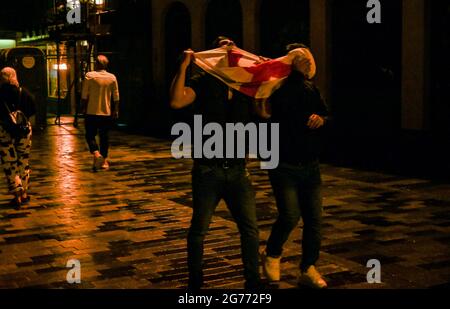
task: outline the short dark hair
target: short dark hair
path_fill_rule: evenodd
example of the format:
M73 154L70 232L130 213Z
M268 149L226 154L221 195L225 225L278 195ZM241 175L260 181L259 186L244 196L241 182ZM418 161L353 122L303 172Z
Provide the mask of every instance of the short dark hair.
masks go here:
M228 40L232 41L231 39L225 36L219 36L212 42L211 46L212 48L216 48L220 47L219 44L220 42L224 40Z
M286 45L286 51L289 52L295 49L302 48L308 49L309 51L309 47L302 43L293 43Z

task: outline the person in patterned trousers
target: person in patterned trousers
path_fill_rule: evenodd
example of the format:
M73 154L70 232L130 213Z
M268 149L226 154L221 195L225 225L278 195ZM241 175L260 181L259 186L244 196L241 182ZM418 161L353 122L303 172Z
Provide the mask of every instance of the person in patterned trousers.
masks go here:
M16 71L12 68L6 67L0 71L0 159L7 182L9 191L14 197L10 204L16 208L20 208L21 205L29 202L30 200L28 193L30 178L30 167L29 163L32 133L31 128L27 135L23 136L16 136L8 130L7 122L8 110L21 110L29 118L35 114L34 98L26 89L19 86Z

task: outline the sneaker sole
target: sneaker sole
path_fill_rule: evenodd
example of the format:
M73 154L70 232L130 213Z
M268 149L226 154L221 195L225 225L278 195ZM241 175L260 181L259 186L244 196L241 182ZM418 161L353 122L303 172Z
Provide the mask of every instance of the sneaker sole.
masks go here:
M298 283L299 286L302 286L314 289L326 289L328 287L327 285L322 287L320 287L312 283L311 281L307 280L299 280Z

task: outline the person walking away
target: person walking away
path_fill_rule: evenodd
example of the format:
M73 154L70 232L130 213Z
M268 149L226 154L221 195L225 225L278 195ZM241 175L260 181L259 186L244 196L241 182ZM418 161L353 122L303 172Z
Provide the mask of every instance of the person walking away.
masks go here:
M101 169L107 170L110 166L108 160L109 150L110 146L109 141L109 132L113 124L113 120L117 120L119 116L119 89L117 79L115 75L107 72L109 61L107 57L103 55L99 55L96 60L95 66L95 70L86 74L82 89L82 102L81 100L82 109L85 113L85 123L86 139L90 151L93 156L93 171ZM99 134L100 146L97 143L96 138Z

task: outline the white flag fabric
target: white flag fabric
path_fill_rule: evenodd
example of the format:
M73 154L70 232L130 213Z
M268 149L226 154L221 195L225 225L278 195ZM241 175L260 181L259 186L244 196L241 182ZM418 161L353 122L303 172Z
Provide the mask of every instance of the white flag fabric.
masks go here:
M280 87L291 72L293 63L307 59L309 64L301 67L302 72L308 79L312 79L316 72L316 67L314 59L309 49L301 48L293 50L285 56L275 59L265 59L233 46L224 46L216 49L195 53L195 64L201 68L206 72L217 78L232 88L256 99L264 99L269 97Z

